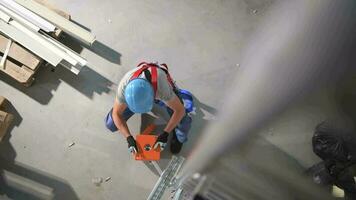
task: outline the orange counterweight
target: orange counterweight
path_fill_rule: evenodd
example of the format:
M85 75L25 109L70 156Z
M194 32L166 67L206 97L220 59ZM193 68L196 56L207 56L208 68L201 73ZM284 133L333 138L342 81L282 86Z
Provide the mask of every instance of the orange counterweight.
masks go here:
M134 155L135 159L136 160L151 161L155 161L160 159L160 148L158 147L157 149L153 149L154 143L156 142L157 136L155 135L151 135L151 134L154 130L156 126L153 124L151 124L139 135L136 136L136 143L138 150L138 152Z

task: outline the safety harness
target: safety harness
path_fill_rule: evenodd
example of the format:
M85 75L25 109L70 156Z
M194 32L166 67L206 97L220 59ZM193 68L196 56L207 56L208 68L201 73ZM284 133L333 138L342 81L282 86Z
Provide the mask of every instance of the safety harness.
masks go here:
M166 73L167 79L169 83L172 87L174 91L176 91L176 87L173 80L170 75L168 71L168 66L165 64L160 64L160 65L153 63L142 62L136 67L140 68L132 75L133 76L129 79L132 80L139 77L142 73L145 73L146 78L149 80L152 86L154 91L154 95L156 96L158 84L158 75L157 68L161 69L162 70ZM149 69L151 69L151 73L149 73Z

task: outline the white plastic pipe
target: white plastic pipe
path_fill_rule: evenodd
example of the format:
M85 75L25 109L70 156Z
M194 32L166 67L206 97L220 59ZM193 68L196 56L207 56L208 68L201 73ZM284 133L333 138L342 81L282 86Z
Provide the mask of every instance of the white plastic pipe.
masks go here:
M13 15L13 13L9 13L7 12L10 16L15 18L15 19L19 21L24 21L18 18L18 16L20 16L26 20L29 21L36 26L43 30L47 32L54 32L56 28L53 24L42 18L24 7L12 0L0 0L0 3L8 9L14 12L17 15Z

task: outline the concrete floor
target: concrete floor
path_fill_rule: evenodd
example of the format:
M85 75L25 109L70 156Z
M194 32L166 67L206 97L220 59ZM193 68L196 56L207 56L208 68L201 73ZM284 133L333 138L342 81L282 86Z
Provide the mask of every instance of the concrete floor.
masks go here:
M141 200L147 197L158 177L152 168L141 162L134 161L128 153L126 141L119 134L112 134L105 129L103 119L112 105L117 84L124 73L143 60L166 62L170 67L170 71L180 87L188 89L195 95L197 108L190 140L184 147L182 154L188 155L198 136L204 133L203 127L213 119L223 100L224 88L229 86L229 81L237 71L241 51L267 8L272 4L273 0L189 1L143 1L121 0L104 1L94 0L50 0L58 7L72 14L72 19L82 25L89 28L97 37L98 42L89 49L84 48L81 54L90 62L77 77L59 66L53 73L48 66L41 69L33 86L29 88L24 88L3 75L0 76L0 94L8 98L13 103L9 110L16 115L16 121L8 138L1 145L1 153L3 168L1 181L7 180L7 186L2 192L0 197L14 199L120 199ZM129 120L129 127L136 132L140 131L141 117L136 116ZM111 180L98 187L91 182L94 177L111 177ZM167 164L170 155L166 152L164 158L160 163L161 167ZM71 142L75 142L75 146L67 147ZM143 119L150 118L144 115Z
M90 62L77 77L59 66L53 73L50 67L43 67L37 75L36 81L32 87L26 89L0 73L0 95L7 97L13 103L8 110L16 115L16 119L8 138L0 146L0 187L7 179L7 187L0 190L0 199L96 199L120 199L141 200L147 197L158 178L157 174L151 166L133 160L127 151L126 141L119 134L113 134L106 130L103 120L112 105L115 96L117 84L124 73L143 60L166 62L170 67L170 71L180 87L190 90L194 95L197 108L189 141L183 148L182 155L187 156L200 136L204 134L204 126L215 118L230 81L238 71L241 52L268 8L273 4L274 0L222 0L206 1L202 0L190 1L143 1L121 0L110 1L86 0L50 0L58 7L71 13L73 20L90 29L97 37L98 42L88 49L78 48L71 38L65 38L66 43L72 44ZM338 112L334 97L330 95L330 91L319 91L297 103L261 130L261 134L269 142L298 162L305 169L318 161L311 148L311 135L316 124ZM136 133L143 128L142 124L155 120L150 115L136 116L129 120L129 127ZM112 178L98 187L91 182L94 177ZM170 155L166 150L159 164L162 168L167 165ZM67 147L71 142L75 142L75 146Z

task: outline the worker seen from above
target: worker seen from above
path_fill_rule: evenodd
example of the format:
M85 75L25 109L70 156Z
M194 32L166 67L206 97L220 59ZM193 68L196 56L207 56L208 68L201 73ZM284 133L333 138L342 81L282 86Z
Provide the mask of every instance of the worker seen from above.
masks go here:
M137 153L138 149L137 150L136 142L126 123L128 119L136 113L147 113L151 111L154 105L154 104L166 107L166 109L170 117L162 132L158 136L153 149L160 147L161 151L164 149L167 143L169 135L171 135L171 144L170 149L173 154L178 154L181 150L183 143L187 141L187 135L190 129L192 120L188 113L192 104L192 96L188 91L179 89L169 74L167 65L164 64L150 63L143 62L138 65L138 67L127 72L119 83L117 93L113 107L106 117L106 127L113 132L118 131L126 138L128 145L129 153ZM187 101L187 96L190 101Z

